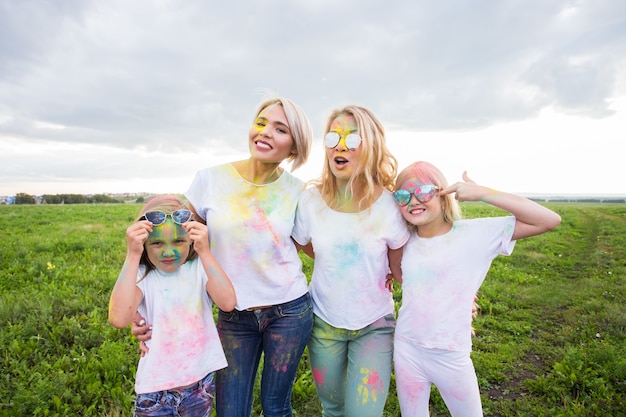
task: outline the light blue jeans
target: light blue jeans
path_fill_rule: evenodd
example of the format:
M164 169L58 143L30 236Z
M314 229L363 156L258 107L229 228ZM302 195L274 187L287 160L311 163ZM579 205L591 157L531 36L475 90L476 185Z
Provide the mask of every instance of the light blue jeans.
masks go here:
M327 417L378 417L382 415L388 393L392 366L393 340L396 321L394 315L390 314L359 330L348 330L334 327L315 316L312 334L309 344L309 353L312 371L317 390L323 409L322 416Z
M139 417L163 417L167 416L194 417L209 417L211 413L213 405L215 388L212 372L201 380L189 387L181 389L166 390L152 393L138 394L136 398L134 416Z

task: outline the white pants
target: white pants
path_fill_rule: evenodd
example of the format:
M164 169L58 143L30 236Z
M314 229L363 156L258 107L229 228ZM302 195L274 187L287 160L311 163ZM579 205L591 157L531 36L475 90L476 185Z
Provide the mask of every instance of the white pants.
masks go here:
M477 379L474 367L470 357L470 352L462 352L421 348L396 338L394 346L394 364L398 397L403 417L429 417L429 402L431 385L435 384L452 416L475 417L483 417L481 401Z

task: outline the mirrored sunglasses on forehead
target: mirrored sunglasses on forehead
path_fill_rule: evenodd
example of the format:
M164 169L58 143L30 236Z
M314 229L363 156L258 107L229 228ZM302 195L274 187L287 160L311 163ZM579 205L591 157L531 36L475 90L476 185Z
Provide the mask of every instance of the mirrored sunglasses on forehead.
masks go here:
M170 214L166 214L165 212L159 210L149 211L145 213L143 217L147 220L151 222L153 226L158 226L165 223L167 216L170 216L175 223L181 225L185 223L191 219L193 215L191 211L187 209L181 209L174 211Z
M436 194L439 189L439 187L432 184L424 184L420 186L415 188L412 193L408 190L400 189L394 192L393 195L396 202L399 206L404 206L408 205L411 199L411 195L414 195L419 202L425 203L431 200Z
M353 150L357 149L359 147L362 140L360 136L356 133L351 133L345 136L345 145L348 149ZM324 139L325 146L329 148L335 148L339 143L341 139L341 135L336 132L331 132L327 133Z

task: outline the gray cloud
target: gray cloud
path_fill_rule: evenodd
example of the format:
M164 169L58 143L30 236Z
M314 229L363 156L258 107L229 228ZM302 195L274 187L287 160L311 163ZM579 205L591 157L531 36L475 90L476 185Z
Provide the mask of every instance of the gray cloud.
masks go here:
M611 116L610 99L624 94L626 15L626 3L620 0L499 2L458 0L438 3L419 1L382 2L378 1L271 1L248 3L199 1L88 1L0 0L0 136L33 141L107 145L115 148L183 151L223 143L227 152L245 151L245 137L255 107L267 89L291 97L306 109L318 133L329 109L352 102L371 107L389 127L419 131L475 129L502 122L533 118L548 105L589 119ZM51 165L48 172L71 175Z

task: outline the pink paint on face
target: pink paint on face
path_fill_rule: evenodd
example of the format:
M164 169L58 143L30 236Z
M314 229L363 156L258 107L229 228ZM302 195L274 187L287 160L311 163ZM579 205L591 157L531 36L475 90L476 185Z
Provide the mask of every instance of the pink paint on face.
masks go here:
M441 204L441 200L437 195L431 200L424 203L418 201L416 197L413 194L414 190L425 183L416 177L411 177L402 183L400 189L406 190L412 193L409 204L400 207L401 212L406 221L416 226L422 226L423 227L430 224L443 222L443 208Z

